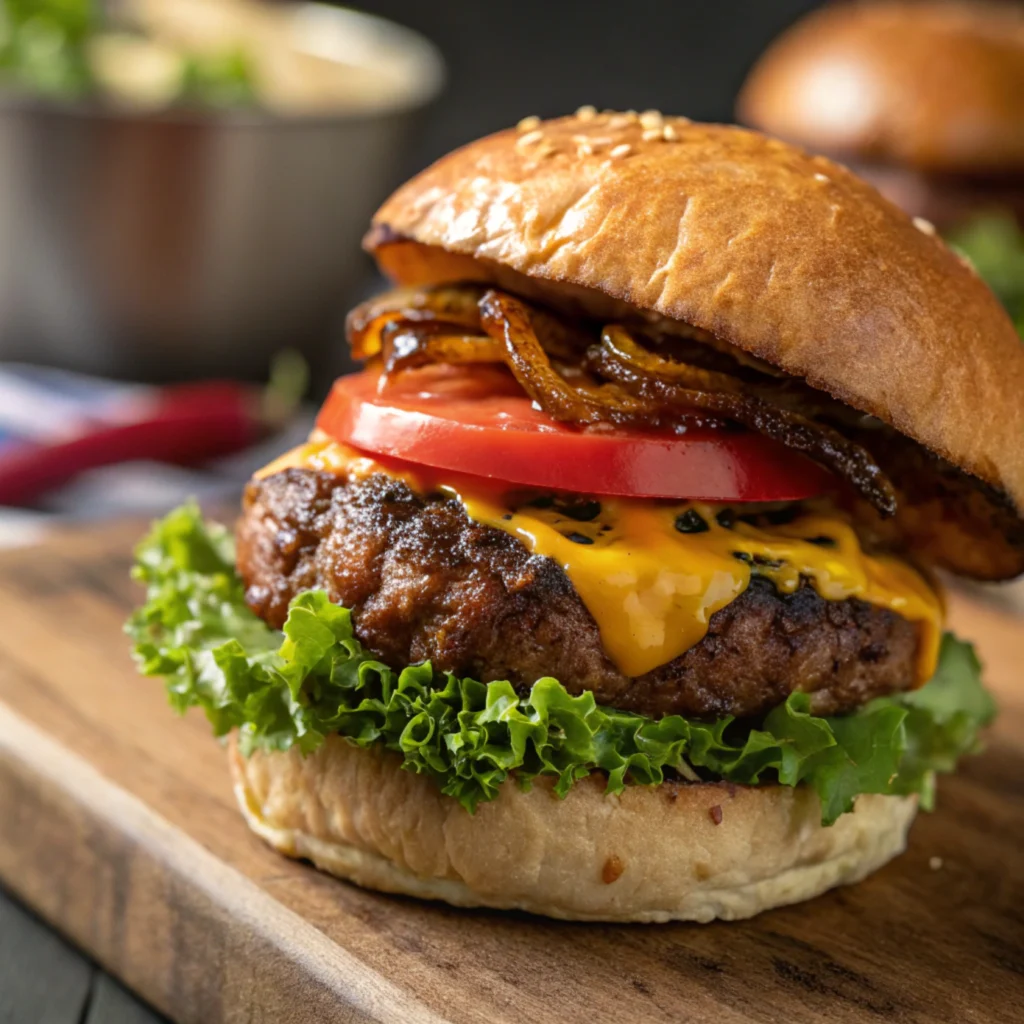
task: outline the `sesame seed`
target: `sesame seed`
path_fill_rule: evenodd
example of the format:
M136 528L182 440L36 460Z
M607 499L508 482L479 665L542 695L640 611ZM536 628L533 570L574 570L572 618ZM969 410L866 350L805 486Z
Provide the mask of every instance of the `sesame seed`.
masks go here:
M519 137L516 142L516 146L528 146L540 141L544 138L544 134L542 130L536 129L525 134Z
M588 143L584 142L578 145L576 152L578 157L583 157L592 155L594 151L592 146Z
M635 112L632 118L629 114L623 113L612 115L607 126L613 130L629 126L635 119Z
M659 128L651 128L643 130L642 134L642 140L648 142L661 140L663 139L662 130Z
M650 109L645 111L640 115L639 119L641 126L645 129L661 129L663 122L663 117L659 110Z
M936 234L936 230L934 226L931 222L920 216L913 217L913 224L918 230L927 235L933 236Z
M581 120L586 121L593 120L597 114L596 108L592 105L585 105L578 108L576 112L576 117Z
M929 866L931 870L936 871L940 870L943 866L943 859L938 856L932 856L929 860Z
M549 143L543 143L535 152L535 156L540 159L545 159L553 155L557 152L557 149Z
M623 157L627 156L632 150L631 144L620 144L610 150L610 156L614 158Z
M815 180L824 183L829 183L831 179L826 175L819 172L814 175Z
M540 126L541 122L539 117L535 115L531 115L521 119L516 126L517 131L521 132L531 132Z
M662 138L666 141L676 141L679 137L676 128L670 124L665 124L662 129Z

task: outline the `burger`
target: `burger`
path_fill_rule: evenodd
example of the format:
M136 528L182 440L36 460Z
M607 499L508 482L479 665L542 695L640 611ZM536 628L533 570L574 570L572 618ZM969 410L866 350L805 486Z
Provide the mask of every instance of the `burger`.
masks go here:
M136 572L148 595L128 625L143 674L163 677L175 709L201 708L228 745L238 802L250 828L279 850L365 887L453 903L599 921L741 918L863 878L901 852L916 811L933 805L936 777L974 749L993 712L972 647L944 632L938 568L981 580L1005 579L1024 571L1024 350L996 299L959 256L843 167L750 131L648 113L600 113L585 107L569 118L525 122L449 154L399 189L378 212L364 244L396 287L350 313L347 339L366 369L336 381L308 441L254 475L233 537L188 505L167 515L139 545Z
M934 224L969 255L1024 328L1024 241L1018 227L1024 216L1024 14L1019 5L949 0L868 0L827 6L810 14L775 41L753 68L739 96L736 113L742 122L829 155L849 165L907 211Z
M737 111L744 122L843 160L910 212L942 225L959 222L978 209L1000 204L1024 214L1024 14L1015 5L951 0L869 0L825 6L811 13L773 43L753 68L738 98Z

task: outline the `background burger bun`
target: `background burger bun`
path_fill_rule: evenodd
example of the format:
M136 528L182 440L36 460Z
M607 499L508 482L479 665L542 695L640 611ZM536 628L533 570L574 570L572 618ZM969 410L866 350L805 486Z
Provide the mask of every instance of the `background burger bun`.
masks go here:
M895 163L926 171L964 173L1024 172L1024 13L1006 4L940 2L879 2L832 4L811 14L781 36L758 61L741 92L737 109L739 120L795 142L851 158Z
M752 131L648 114L585 114L494 134L447 155L400 188L379 210L366 243L385 272L404 285L475 279L495 282L525 295L601 315L657 315L705 330L884 421L1012 499L1019 515L1024 506L1024 349L1006 313L984 283L922 222L915 222L841 165Z
M903 851L917 798L867 795L832 827L821 827L819 798L809 789L668 783L654 787L629 786L621 796L605 796L604 781L592 776L576 784L563 801L552 794L551 779L539 779L528 794L511 782L501 786L498 798L470 815L430 779L402 770L398 755L373 747L364 750L332 735L314 755L258 751L245 759L232 741L230 755L240 806L251 828L283 854L309 859L319 868L368 888L467 906L521 910L563 919L624 922L702 921L745 918L769 908L806 900L838 885L859 881Z

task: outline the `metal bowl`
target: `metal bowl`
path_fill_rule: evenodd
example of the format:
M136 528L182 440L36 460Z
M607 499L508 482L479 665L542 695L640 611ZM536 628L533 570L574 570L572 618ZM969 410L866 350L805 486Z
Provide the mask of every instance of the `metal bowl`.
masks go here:
M435 47L417 34L373 16L314 4L296 6L296 46L314 40L316 54L351 64L354 52L400 62L406 84L377 109L302 117L250 111L135 113L82 104L58 104L10 94L0 99L0 359L25 360L118 377L165 379L206 375L263 376L271 356L282 347L298 347L319 367L329 365L344 302L368 268L357 244L375 207L396 183L423 108L439 93L444 67Z

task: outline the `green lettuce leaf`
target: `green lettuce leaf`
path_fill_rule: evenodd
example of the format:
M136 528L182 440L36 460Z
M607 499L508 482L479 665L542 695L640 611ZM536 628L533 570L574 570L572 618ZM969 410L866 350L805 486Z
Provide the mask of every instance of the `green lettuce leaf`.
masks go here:
M313 751L333 732L362 747L376 742L402 755L405 769L431 776L441 789L471 811L494 796L510 776L526 789L538 775L554 776L556 793L564 796L574 782L596 770L606 774L609 792L620 792L627 783L659 784L670 772L688 779L719 779L741 784L811 785L820 796L823 822L831 825L863 793L918 793L931 806L935 772L952 770L959 756L977 749L979 729L994 717L994 704L980 683L980 665L971 647L946 634L936 678L917 692L876 700L850 716L827 718L811 715L808 695L795 693L757 724L726 718L709 722L670 716L658 720L597 705L591 692L573 696L554 678L539 679L524 697L507 682L484 683L434 671L428 662L395 670L374 659L354 637L349 610L331 603L324 592L303 592L292 601L283 631L272 630L246 608L242 584L235 571L232 539L223 527L205 524L197 507L190 504L169 513L138 546L134 574L147 588L147 601L126 623L141 673L165 678L171 704L179 711L200 706L218 736L237 728L242 748Z

